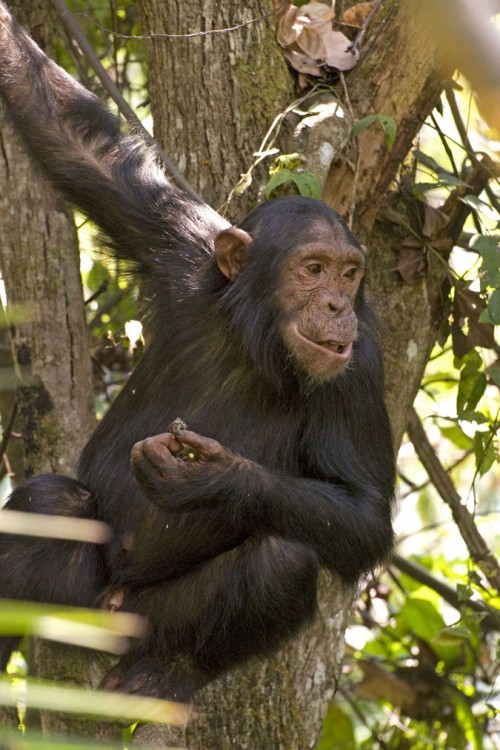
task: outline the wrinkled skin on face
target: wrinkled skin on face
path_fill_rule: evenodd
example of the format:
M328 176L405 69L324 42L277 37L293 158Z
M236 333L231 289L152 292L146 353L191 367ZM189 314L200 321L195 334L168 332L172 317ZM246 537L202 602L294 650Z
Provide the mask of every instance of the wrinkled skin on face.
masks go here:
M286 314L280 330L283 342L294 360L313 382L324 382L338 375L348 364L351 358L353 345L357 335L357 319L354 309L355 299L364 274L365 258L362 249L351 244L340 226L333 228L323 225L316 227L287 259L281 272L277 293L280 309Z

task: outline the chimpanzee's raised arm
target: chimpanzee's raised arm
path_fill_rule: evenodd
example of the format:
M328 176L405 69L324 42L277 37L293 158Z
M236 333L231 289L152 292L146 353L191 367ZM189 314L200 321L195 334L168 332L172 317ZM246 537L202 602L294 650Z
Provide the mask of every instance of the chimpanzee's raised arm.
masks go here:
M80 85L45 55L15 20L0 0L0 90L16 129L23 137L31 153L54 185L59 188L70 202L77 206L110 237L118 255L133 261L143 270L155 268L155 251L169 246L176 250L188 243L204 253L207 240L221 228L222 220L208 206L198 205L171 185L158 165L154 153L146 148L140 139L121 134L119 122L96 97Z

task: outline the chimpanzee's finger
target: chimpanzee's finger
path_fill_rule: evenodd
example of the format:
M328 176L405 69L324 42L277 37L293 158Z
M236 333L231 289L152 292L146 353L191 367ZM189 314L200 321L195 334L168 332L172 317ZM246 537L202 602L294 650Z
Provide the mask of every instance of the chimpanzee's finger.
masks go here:
M177 439L183 444L193 448L194 449L205 458L216 458L222 455L225 451L224 447L216 440L202 436L197 433L187 430L179 430L176 434Z
M169 440L162 441L155 438L148 438L134 445L131 452L131 464L136 465L145 462L149 463L156 468L161 470L170 466L175 462L173 451L179 451L180 447L177 441L169 434Z

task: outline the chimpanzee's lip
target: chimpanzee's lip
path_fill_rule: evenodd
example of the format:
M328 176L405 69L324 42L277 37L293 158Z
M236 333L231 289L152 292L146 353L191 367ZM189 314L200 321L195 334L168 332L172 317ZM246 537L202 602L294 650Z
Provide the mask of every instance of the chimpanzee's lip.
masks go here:
M298 337L305 341L309 345L316 349L318 349L335 359L346 361L350 359L352 352L352 348L353 342L341 342L330 339L320 341L316 341L309 338L302 333L296 328L296 333Z

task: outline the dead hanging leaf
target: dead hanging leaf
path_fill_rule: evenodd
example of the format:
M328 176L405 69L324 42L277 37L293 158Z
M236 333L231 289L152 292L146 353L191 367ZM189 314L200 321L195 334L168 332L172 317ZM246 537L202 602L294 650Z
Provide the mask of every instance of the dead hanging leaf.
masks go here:
M373 10L377 4L377 2L363 2L365 3L360 3L346 10L343 14L342 19L345 24L355 27L362 28Z
M478 293L464 287L456 286L453 303L453 321L451 326L453 351L456 356L461 358L475 347L495 348L494 328L492 324L480 322L479 317L486 307L486 302Z
M431 239L437 238L439 234L449 223L449 217L443 211L428 204L425 205L424 222L422 229L422 235Z
M277 38L279 43L284 49L288 62L300 73L306 73L318 77L322 76L324 65L342 71L350 70L358 63L359 51L350 49L350 41L343 33L333 30L334 13L328 5L318 2L309 2L299 8L294 7L289 0L287 4L284 0L275 4L278 27Z
M277 42L283 47L286 48L292 45L296 41L298 34L298 30L295 25L297 15L299 9L291 4L289 7L284 7L279 11L275 11L278 18Z
M320 68L308 56L295 51L284 50L284 55L292 67L301 74L319 76L320 74Z
M417 237L409 236L403 240L401 247L398 250L397 270L406 284L411 285L427 275L428 263L423 244Z

